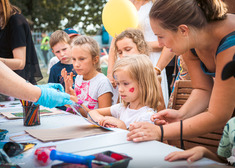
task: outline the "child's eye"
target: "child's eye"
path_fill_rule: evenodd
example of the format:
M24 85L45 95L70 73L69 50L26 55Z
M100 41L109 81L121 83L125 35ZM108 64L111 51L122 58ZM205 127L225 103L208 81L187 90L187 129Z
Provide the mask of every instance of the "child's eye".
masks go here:
M61 50L65 51L68 50L66 49L68 48L65 48Z
M129 85L129 83L124 82L124 85Z
M115 83L119 86L121 84L118 82Z
M120 51L116 52L120 55L123 53Z
M79 60L84 60L84 58L80 58Z
M124 50L129 51L132 49L132 48L129 47Z

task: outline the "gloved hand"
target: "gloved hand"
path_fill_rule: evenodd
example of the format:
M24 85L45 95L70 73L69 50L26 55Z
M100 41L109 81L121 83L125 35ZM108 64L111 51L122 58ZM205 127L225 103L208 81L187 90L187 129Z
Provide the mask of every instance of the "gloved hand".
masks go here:
M70 95L64 92L57 91L56 89L44 87L39 87L41 90L41 95L38 100L38 101L33 104L38 104L43 106L46 107L52 108L58 106L62 106L67 104L70 105L74 103L72 102L74 101L70 100Z
M61 84L57 83L47 83L49 84L37 85L36 84L37 87L42 88L52 88L58 90L62 92L64 92L64 88Z

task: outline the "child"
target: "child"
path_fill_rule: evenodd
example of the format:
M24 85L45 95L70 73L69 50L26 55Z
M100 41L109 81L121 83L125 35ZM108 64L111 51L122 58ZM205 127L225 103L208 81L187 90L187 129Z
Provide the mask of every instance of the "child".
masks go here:
M64 80L61 75L61 70L64 68L66 68L66 70L69 74L72 71L75 75L76 73L73 68L72 60L71 55L71 48L69 43L70 41L70 39L67 33L61 30L58 30L53 33L52 34L49 42L53 52L59 60L60 61L51 67L48 83L61 83L65 87Z
M62 76L66 79L65 81L66 87L65 88L66 92L77 96L79 101L83 101L83 105L87 107L92 110L97 108L110 107L112 104L112 97L113 93L111 84L106 76L100 72L99 58L100 52L98 43L92 38L87 36L78 36L73 40L71 45L72 49L72 60L74 68L77 74L78 74L75 80L75 87L74 91L71 87L72 85L72 80L73 72L68 77L66 71L62 71Z
M74 75L76 75L76 73L73 68L71 56L71 48L69 43L70 41L70 39L67 33L61 30L58 30L53 33L52 34L49 42L53 52L59 60L59 62L52 66L51 70L50 71L48 83L59 83L63 85L65 88L64 80L61 74L61 71L64 67L68 73L73 72ZM65 110L66 110L66 107L62 106L64 107L59 107L60 109Z
M113 69L113 75L115 79L118 86L118 90L121 97L122 103L117 104L110 107L90 111L89 113L91 117L101 125L109 127L116 127L124 129L128 129L129 125L134 122L139 121L146 121L151 122L150 118L152 114L154 114L157 109L159 96L157 84L157 78L151 61L147 55L138 55L126 56L116 62Z
M114 101L115 103L118 102L118 90L117 90L115 81L112 75L112 71L114 64L117 59L121 58L126 55L137 54L142 54L149 55L149 48L144 38L144 36L142 32L138 29L127 29L117 36L116 39L113 39L111 45L108 60L108 65L107 76L112 84L114 88Z
M73 39L74 38L77 36L79 36L78 32L75 30L71 28L67 28L62 31L65 31L67 33L70 39L70 44ZM56 57L52 57L49 62L48 67L48 69L47 74L51 73L50 72L51 67L59 61L59 59L55 56Z
M165 160L170 161L170 162L173 161L181 159L188 159L186 160L190 163L198 160L202 158L202 157L206 157L216 161L224 163L228 163L228 162L233 166L235 166L235 140L234 142L235 134L234 130L235 126L235 117L234 117L229 120L224 128L223 134L221 139L220 142L219 146L217 150L217 155L212 152L208 149L204 147L200 146L195 147L191 149L184 151L170 153L169 155L165 157Z

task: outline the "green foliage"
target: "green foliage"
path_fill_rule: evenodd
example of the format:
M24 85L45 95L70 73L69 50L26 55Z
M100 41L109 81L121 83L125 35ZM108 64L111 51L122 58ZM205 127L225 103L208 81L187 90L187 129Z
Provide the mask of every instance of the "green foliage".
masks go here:
M95 34L101 26L102 22L102 11L105 4L108 0L11 0L11 4L18 6L22 10L22 14L26 17L31 25L32 29L36 30L47 31L54 31L58 29L65 29L63 28L78 26L84 30L88 34Z

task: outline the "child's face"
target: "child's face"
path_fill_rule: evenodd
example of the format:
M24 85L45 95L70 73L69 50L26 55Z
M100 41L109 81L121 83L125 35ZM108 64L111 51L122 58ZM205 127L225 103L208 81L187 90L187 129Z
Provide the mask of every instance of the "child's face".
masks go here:
M139 54L140 54L135 43L134 43L132 39L125 37L124 38L116 42L117 48L117 52L120 58L121 58L126 55Z
M71 61L71 48L69 44L67 43L62 42L58 42L55 46L52 47L53 50L52 51L57 57L61 62L61 63L65 64L69 64L73 63Z
M72 62L75 70L78 75L83 75L84 80L85 79L87 78L88 80L90 76L96 72L96 68L95 65L97 62L99 58L99 56L98 56L94 59L92 59L92 56L90 52L86 46L74 46L72 49Z
M139 101L139 86L137 81L132 79L127 71L121 70L117 70L114 75L115 79L116 82L118 87L119 93L119 94L124 101L127 102L133 103L136 102L138 103Z

